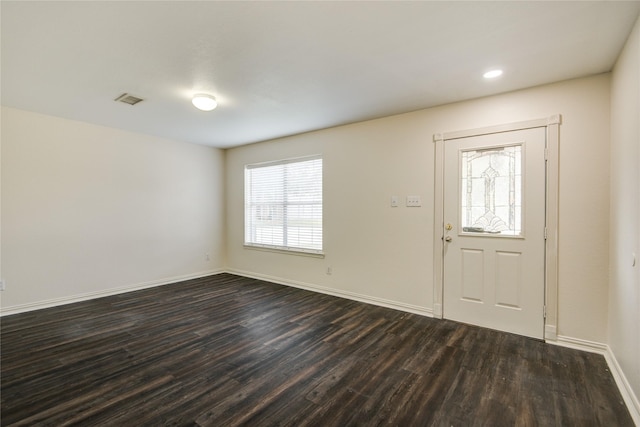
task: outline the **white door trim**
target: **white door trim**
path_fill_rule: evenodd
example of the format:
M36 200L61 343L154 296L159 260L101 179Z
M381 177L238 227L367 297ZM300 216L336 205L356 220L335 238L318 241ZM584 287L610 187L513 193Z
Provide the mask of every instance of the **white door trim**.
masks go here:
M434 235L434 260L433 315L437 318L443 318L443 299L444 283L443 279L444 257L444 145L448 140L541 127L546 127L546 201L545 218L546 230L545 253L545 325L544 338L548 341L557 341L558 299L558 203L559 163L559 126L561 122L561 115L557 114L546 118L512 123L482 128L434 134L432 139L435 144Z

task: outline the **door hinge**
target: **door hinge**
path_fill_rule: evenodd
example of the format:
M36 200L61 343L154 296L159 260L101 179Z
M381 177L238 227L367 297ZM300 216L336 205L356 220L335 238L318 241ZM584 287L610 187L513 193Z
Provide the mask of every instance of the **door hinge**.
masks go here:
M546 226L544 229L544 239L547 240L548 236L548 231Z
M543 318L546 319L547 315L547 311L546 306L547 305L543 306Z
M548 148L545 148L544 151L544 157L545 161L548 161L548 152L549 154Z

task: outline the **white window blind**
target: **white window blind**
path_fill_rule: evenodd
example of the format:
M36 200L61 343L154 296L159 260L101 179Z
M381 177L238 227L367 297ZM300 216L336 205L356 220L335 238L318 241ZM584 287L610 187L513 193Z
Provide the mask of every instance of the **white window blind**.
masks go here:
M267 163L249 165L245 166L245 245L302 252L321 253L323 248L322 217L322 156L314 156Z

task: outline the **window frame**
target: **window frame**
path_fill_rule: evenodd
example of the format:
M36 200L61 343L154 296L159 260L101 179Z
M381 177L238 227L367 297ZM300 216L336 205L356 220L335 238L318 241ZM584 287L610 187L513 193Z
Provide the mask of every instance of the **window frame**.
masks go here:
M245 164L244 169L244 194L243 198L244 208L244 216L243 245L245 249L263 250L272 252L317 257L324 257L324 202L323 185L324 175L323 173L324 163L322 154L313 155L256 163ZM250 198L251 185L250 170L304 162L320 160L320 219L321 245L320 249L315 248L294 246L259 243L252 241L251 234L252 227L256 227L250 224L252 212L252 204ZM288 206L291 206L285 196L278 208L283 212L282 219L283 235L284 243L286 242L287 228L290 227L289 219L286 213ZM286 185L291 181L283 181L282 184L285 188L281 191L286 195ZM310 203L317 206L317 203Z

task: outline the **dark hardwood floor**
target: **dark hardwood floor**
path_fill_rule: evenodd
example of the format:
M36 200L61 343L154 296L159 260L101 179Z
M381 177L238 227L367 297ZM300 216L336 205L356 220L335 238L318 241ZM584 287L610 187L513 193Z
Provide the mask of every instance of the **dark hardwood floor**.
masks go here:
M633 422L602 356L555 346L505 333L429 318L227 274L1 318L1 421L3 426L23 425L142 426L182 425L195 426L380 426L633 426Z

